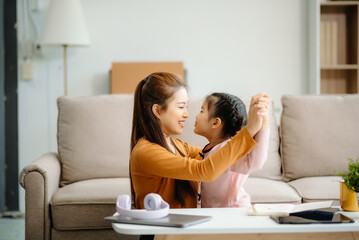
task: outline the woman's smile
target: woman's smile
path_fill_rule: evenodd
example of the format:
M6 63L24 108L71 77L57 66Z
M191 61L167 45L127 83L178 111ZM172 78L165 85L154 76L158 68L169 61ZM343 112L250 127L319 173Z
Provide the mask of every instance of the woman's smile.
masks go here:
M180 119L179 124L181 127L181 128L185 128L184 127L185 120L181 120Z

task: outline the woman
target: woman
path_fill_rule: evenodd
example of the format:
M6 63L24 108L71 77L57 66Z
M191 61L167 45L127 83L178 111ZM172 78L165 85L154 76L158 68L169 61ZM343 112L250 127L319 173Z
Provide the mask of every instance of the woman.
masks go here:
M248 125L244 127L221 149L203 161L199 155L201 148L191 146L184 142L170 136L181 134L185 120L188 116L187 109L188 97L185 85L176 75L168 73L153 73L139 83L135 92L131 145L130 168L131 189L136 208L144 208L143 199L149 193L158 193L173 208L196 208L197 204L198 181L211 181L215 179L232 164L252 150L257 145L253 137L261 128L263 115L265 117L268 107L268 96L264 94L259 94L253 97L248 115Z

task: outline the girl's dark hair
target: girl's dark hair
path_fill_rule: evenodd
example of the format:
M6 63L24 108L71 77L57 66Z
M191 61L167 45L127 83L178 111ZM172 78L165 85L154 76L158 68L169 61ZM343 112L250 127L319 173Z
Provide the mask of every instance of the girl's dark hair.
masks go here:
M174 74L162 72L157 72L151 74L142 80L138 85L135 91L131 139L131 152L140 138L144 137L149 141L157 144L165 148L169 151L171 151L166 141L159 122L152 110L152 105L157 104L164 110L166 110L169 99L174 95L177 90L186 86L182 80ZM185 196L189 195L195 199L197 193L190 181L175 179L175 198L183 207ZM135 200L135 194L132 182L131 171L130 169L131 190L132 196ZM176 149L183 157L185 155L178 149Z
M237 97L233 95L226 93L213 93L206 98L208 105L209 117L211 118L216 117L220 118L223 124L223 136L227 137L231 137L235 135L241 128L247 124L247 115L245 106L243 102Z

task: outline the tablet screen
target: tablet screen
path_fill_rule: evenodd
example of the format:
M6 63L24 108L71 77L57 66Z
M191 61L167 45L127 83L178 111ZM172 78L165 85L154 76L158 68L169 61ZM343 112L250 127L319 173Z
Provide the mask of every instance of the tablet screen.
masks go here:
M347 217L340 213L336 212L329 211L315 210L310 210L312 211L307 211L295 213L290 214L290 215L285 217L281 217L271 216L271 219L281 224L305 224L326 223L352 223L355 221L352 219Z

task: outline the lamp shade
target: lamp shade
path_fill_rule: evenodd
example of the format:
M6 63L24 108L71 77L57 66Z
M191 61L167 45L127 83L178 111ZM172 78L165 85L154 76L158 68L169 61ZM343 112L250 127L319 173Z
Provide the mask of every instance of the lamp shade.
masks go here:
M90 44L89 36L88 35L85 20L80 1L78 0L51 0L47 13L43 34L41 42L46 45L75 45L79 46L83 45L85 46Z

